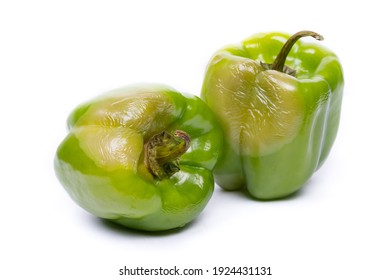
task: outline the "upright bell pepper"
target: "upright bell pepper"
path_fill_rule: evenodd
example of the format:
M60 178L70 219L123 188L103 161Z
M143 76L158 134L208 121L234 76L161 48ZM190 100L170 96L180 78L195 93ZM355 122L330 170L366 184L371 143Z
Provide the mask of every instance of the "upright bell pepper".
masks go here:
M209 62L202 89L202 97L216 115L222 125L226 141L223 156L215 171L216 181L224 189L235 190L245 186L253 197L260 199L275 199L287 196L299 190L322 164L327 157L335 140L339 124L343 87L344 83L342 68L336 55L324 47L317 44L298 41L301 37L310 36L322 41L322 35L308 31L301 31L290 37L286 34L278 33L258 34L245 40L240 44L230 45L217 51Z
M204 209L212 194L214 186L212 171L218 158L222 140L222 133L212 113L203 101L197 97L184 95L166 86L149 84L124 88L110 92L76 108L68 118L69 133L58 148L55 159L55 170L59 179L70 196L82 207L96 216L107 219L131 228L152 231L167 230L183 226L195 218Z

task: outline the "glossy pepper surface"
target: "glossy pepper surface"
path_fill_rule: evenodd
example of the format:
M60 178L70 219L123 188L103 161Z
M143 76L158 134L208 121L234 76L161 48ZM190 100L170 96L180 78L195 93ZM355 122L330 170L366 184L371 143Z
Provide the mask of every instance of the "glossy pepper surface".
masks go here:
M335 140L339 124L343 87L344 83L342 68L336 55L326 48L317 44L297 41L307 35L322 41L322 35L308 31L301 31L292 36L282 33L256 34L239 44L226 46L215 53L209 63L202 89L202 97L216 115L222 126L226 141L223 157L215 171L216 182L224 189L233 190L245 187L253 197L260 199L274 199L287 196L299 190L322 164L327 157Z
M185 96L171 88L161 85L147 84L128 87L110 92L78 107L71 113L68 119L69 134L58 147L55 159L55 169L57 176L71 197L82 207L96 216L107 219L131 228L152 231L167 230L183 226L195 218L204 208L212 195L214 184L212 170L219 156L222 138L222 133L212 113L207 106L200 98L193 96Z

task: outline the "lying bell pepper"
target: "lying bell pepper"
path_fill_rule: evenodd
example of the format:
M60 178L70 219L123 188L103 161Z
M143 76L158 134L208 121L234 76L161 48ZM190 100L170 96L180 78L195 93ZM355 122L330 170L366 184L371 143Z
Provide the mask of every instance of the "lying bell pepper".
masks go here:
M149 84L129 87L110 92L76 108L68 118L69 133L58 148L55 159L55 170L58 178L71 197L82 207L96 216L107 219L131 228L152 231L166 230L184 226L196 217L204 209L212 194L214 186L214 180L212 172L218 158L222 140L222 133L212 113L204 102L198 97L186 96L166 86Z
M217 51L211 59L204 80L201 96L213 111L222 125L226 141L224 156L216 168L215 173L216 182L224 189L233 190L245 187L253 197L260 199L274 199L287 196L299 190L322 164L327 157L335 140L339 124L343 87L343 74L341 65L336 55L324 47L317 44L298 41L301 37L310 36L318 40L323 40L321 35L308 31L302 31L290 36L280 33L258 34L245 40L241 44L231 45Z

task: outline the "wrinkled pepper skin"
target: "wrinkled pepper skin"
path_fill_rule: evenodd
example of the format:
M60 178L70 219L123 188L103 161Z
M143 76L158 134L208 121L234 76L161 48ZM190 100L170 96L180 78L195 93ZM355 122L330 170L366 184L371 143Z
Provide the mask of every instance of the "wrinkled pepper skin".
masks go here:
M193 96L185 96L171 88L161 85L147 84L127 87L110 92L76 108L70 115L68 119L69 134L58 147L54 164L57 177L74 201L87 211L101 218L110 220L130 228L149 231L167 230L181 227L193 220L204 209L212 194L214 186L213 169L219 156L222 139L222 133L212 113L207 106L200 98ZM145 162L145 147L149 140L163 132L172 133L177 130L186 132L191 140L185 152L180 157L180 171L176 170L178 161L169 162L169 171L175 170L169 177L157 178L148 168ZM162 158L171 152L164 150ZM154 153L162 152L157 149Z
M290 75L285 71L278 71L264 67L264 63L269 65L273 63L284 45L290 36L283 33L263 33L252 36L239 44L226 46L215 53L209 63L205 76L201 96L213 111L220 122L226 139L223 156L215 170L216 182L225 190L234 190L245 187L254 198L266 200L282 198L292 194L301 188L321 165L327 157L335 140L339 124L344 82L342 68L336 55L326 48L318 44L299 41L294 44L285 61L285 66L296 71L295 76Z

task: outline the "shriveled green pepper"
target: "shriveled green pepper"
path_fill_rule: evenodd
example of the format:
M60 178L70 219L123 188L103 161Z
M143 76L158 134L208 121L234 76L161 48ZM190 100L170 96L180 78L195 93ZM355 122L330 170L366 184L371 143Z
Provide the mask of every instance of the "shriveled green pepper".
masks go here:
M170 88L162 85L147 84L129 87L110 92L76 108L68 118L69 133L58 148L55 159L55 169L57 176L71 197L82 207L96 216L107 219L131 228L152 231L167 230L183 226L195 218L204 209L212 194L214 186L213 169L219 156L222 139L222 133L212 113L207 106L200 98L193 96L185 96Z
M234 190L245 186L253 197L260 199L274 199L287 196L299 190L322 164L327 157L334 142L339 124L343 87L344 83L342 68L336 55L324 47L317 44L298 41L301 37L310 36L322 41L322 35L309 31L302 31L290 36L280 33L258 34L245 40L240 44L227 46L216 52L209 62L202 89L202 97L217 116L222 125L226 141L224 156L215 170L216 181L223 189Z

